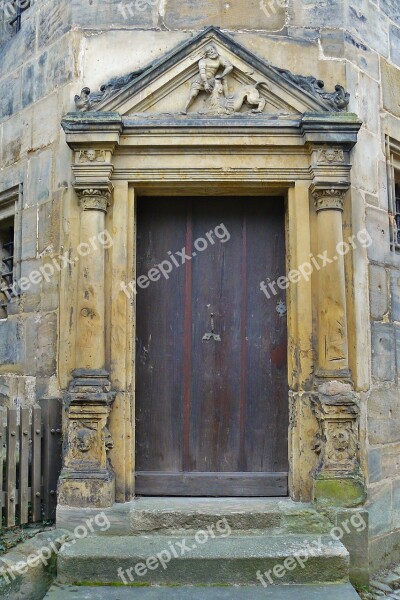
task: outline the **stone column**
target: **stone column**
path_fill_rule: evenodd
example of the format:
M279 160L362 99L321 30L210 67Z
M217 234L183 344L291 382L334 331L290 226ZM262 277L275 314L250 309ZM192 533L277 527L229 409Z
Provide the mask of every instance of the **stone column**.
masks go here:
M318 333L317 338L318 342L317 353L318 358L317 375L325 378L349 377L346 301L345 272L344 264L342 218L344 195L347 189L331 187L327 188L314 186L313 193L317 214L318 260L320 267L318 274Z
M106 452L113 444L107 427L107 423L112 403L115 395L112 391L108 373L105 368L105 250L100 240L105 230L105 216L111 201L112 187L110 183L91 187L79 184L75 186L81 209L80 226L80 243L77 249L77 259L79 267L78 300L77 305L76 368L72 374L72 380L66 397L67 415L67 434L64 452L64 464L59 483L59 503L70 506L89 507L110 507L115 501L115 477Z
M317 312L317 368L315 372L315 382L316 392L313 399L314 411L319 424L319 430L315 442L314 449L320 457L314 480L314 498L318 505L330 507L356 507L365 501L365 486L359 463L359 399L353 388L349 366L346 303L346 287L344 257L346 247L343 242L342 212L347 185L320 185L312 187L317 215L318 257L319 268L317 274L318 301Z

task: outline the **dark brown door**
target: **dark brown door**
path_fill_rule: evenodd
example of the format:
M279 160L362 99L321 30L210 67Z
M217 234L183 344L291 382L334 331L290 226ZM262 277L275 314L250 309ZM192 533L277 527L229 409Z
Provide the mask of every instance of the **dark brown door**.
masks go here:
M285 273L284 212L282 198L163 198L140 198L138 206L136 420L136 493L141 495L226 496L287 496L288 387L287 382L287 334L284 290L269 299L260 291L260 282L269 279L273 282Z

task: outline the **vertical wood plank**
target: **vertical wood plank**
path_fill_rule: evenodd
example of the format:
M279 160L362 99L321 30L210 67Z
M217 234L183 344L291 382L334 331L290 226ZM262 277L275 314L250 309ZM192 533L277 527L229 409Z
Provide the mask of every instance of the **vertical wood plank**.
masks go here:
M62 402L61 398L52 398L48 399L41 399L39 402L42 412L41 417L43 429L41 465L42 465L43 489L42 497L43 503L42 510L44 519L55 519L56 513L56 491L58 478L61 470L62 453L61 438Z
M31 487L32 489L32 517L34 522L40 521L42 516L41 513L41 411L40 407L33 407L32 412L32 483Z
M5 429L4 423L6 416L6 410L0 407L0 525L3 521L3 511L5 507L5 500L4 502L5 494L5 488L3 487L4 471L5 449Z
M21 408L20 417L19 440L20 445L19 460L19 483L18 487L19 493L19 502L20 524L28 523L29 475L29 408Z
M6 468L6 526L10 527L15 525L15 517L16 511L15 507L16 503L16 452L17 430L17 409L15 408L8 409L7 430L7 445Z

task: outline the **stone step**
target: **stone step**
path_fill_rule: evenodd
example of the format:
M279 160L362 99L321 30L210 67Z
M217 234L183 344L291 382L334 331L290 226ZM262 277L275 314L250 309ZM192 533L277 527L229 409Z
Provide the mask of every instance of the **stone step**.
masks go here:
M134 598L138 600L360 600L359 596L349 583L338 585L279 585L266 588L261 586L239 587L228 588L224 587L188 587L173 588L151 587L146 588L118 587L89 587L53 586L43 600L130 600Z
M103 537L97 536L76 540L68 546L64 546L58 556L58 579L60 583L74 584L91 583L132 583L136 585L160 584L165 585L258 585L262 580L275 584L316 583L348 583L349 555L342 543L326 535L298 535L270 536L265 534L253 535L227 535L221 538L222 530L213 538L209 532L186 537L155 535Z
M109 528L103 531L96 529L96 535L140 535L144 533L171 534L184 534L197 531L225 518L235 531L242 531L268 529L271 534L298 533L319 534L330 532L332 525L326 517L316 511L312 504L295 502L287 498L282 499L270 498L165 498L138 498L128 503L118 504L103 510L110 524ZM76 509L68 507L58 507L57 512L57 526L72 530L87 519L96 517L99 509Z

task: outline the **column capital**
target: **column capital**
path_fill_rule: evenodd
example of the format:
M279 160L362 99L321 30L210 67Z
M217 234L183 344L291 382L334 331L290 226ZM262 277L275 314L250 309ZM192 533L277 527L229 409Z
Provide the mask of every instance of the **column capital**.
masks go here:
M344 207L344 197L348 189L348 186L322 185L314 184L311 188L311 192L314 198L315 206L317 212L324 210L336 210L343 211Z
M101 212L107 213L108 207L111 206L113 186L110 184L106 186L89 187L75 186L75 190L79 199L79 203L83 211L92 210L103 211Z

